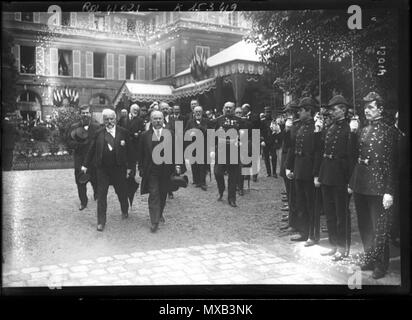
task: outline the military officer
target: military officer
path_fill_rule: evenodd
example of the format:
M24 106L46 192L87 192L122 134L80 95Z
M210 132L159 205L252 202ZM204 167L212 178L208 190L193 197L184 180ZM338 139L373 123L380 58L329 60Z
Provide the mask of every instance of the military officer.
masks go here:
M219 196L218 201L222 200L225 187L224 175L225 171L228 173L228 202L230 206L237 207L236 200L236 188L240 159L235 160L230 157L230 145L233 144L238 145L240 130L245 128L244 120L234 115L235 105L233 102L225 102L223 109L223 115L214 120L214 129L216 130L223 129L225 133L230 129L234 129L238 132L238 136L235 138L225 137L227 138L217 138L217 142L215 145L216 149L214 154L216 159L214 168L215 178L218 186ZM226 162L219 158L218 153L219 155L218 149L224 147L226 154ZM238 152L236 152L236 157L238 157Z
M340 95L336 95L328 103L332 120L332 124L325 130L325 134L320 145L320 157L317 157L318 163L314 166L319 167L318 174L314 175L319 177L315 182L315 186L321 186L323 209L326 215L329 240L332 246L332 250L322 253L322 255L333 255L333 260L337 261L342 259L347 251L348 244L346 240L347 236L347 211L348 200L347 185L349 180L350 174L350 131L349 125L345 117L349 105L346 99Z
M315 158L317 154L317 146L320 144L315 140L319 139L319 132L315 134L315 123L313 117L317 104L315 100L309 97L305 97L300 100L299 107L299 118L301 123L295 137L292 141L287 160L286 167L286 176L290 179L295 179L295 183L297 206L299 211L302 216L302 227L301 234L297 237L290 238L293 241L306 241L305 246L311 246L319 243L319 230L317 227L317 221L315 221L315 210L314 206L315 192L314 180L315 166Z
M397 137L394 129L383 121L384 102L381 96L375 92L371 92L363 99L366 103L364 111L367 122L366 126L357 134L352 135L353 140L358 148L354 148L354 154L357 159L349 184L349 192L353 192L358 221L359 229L365 253L361 266L361 270L373 270L372 277L376 279L384 277L389 265L389 249L390 227L396 175L395 171L396 143ZM355 121L351 121L351 130L356 131L358 126Z
M296 134L300 126L300 121L297 114L298 108L298 101L292 101L288 104L287 104L284 110L286 117L285 128L283 137L282 142L281 163L280 168L280 175L284 180L287 201L287 205L280 210L285 211L289 211L288 217L288 224L280 228L282 229L286 229L291 232L298 231L299 227L298 218L298 212L296 206L295 179L288 179L285 172L286 166L287 156L291 146L291 141L296 138Z

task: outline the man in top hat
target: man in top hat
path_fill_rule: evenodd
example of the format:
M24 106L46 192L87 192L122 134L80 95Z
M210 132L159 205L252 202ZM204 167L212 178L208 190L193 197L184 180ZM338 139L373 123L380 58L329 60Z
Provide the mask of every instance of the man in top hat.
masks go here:
M67 132L68 134L68 146L74 150L74 167L75 179L77 187L80 204L79 210L84 210L87 206L88 202L86 182L78 180L82 176L81 168L86 156L88 148L96 133L101 127L101 126L92 116L89 105L85 104L85 105L80 106L79 110L81 118L79 122L74 123ZM89 166L88 174L89 174L94 194L94 199L97 200L97 180L95 164L92 161Z
M194 115L193 111L195 107L199 105L199 103L197 99L192 99L190 103L190 105L191 111L185 116L184 123L184 127L185 127L190 119L193 119Z
M235 105L233 102L226 102L223 107L223 115L214 120L213 125L215 130L222 130L226 134L230 129L234 129L237 133L236 138L233 138L228 135L224 138L216 138L217 142L215 145L215 164L214 168L215 178L218 186L219 196L218 201L222 201L225 185L224 176L225 170L228 174L228 202L230 206L237 207L236 200L236 188L238 177L238 172L240 169L239 151L232 155L238 159L232 159L230 150L232 145L238 146L239 138L240 140L241 129L246 129L246 125L243 119L242 119L234 115ZM219 158L219 148L223 148L226 154L226 159L224 160Z
M305 246L311 246L319 242L319 231L317 227L317 222L315 218L315 187L314 183L315 159L317 152L319 133L315 133L315 123L313 118L317 104L315 100L309 97L305 97L300 100L299 107L299 118L301 123L295 138L291 141L291 145L286 164L286 176L290 179L295 179L296 196L298 210L302 217L302 227L301 234L297 237L293 237L291 241L306 241Z
M397 136L394 129L383 121L384 102L381 96L375 92L371 92L364 98L365 104L364 111L367 123L364 128L358 130L359 125L354 121L350 122L351 130L358 133L351 136L355 139L354 158L357 159L349 184L349 192L353 192L358 221L359 229L365 252L361 270L373 270L372 277L376 279L384 277L389 265L389 249L390 227L395 186L396 172L396 165L395 160L396 156Z
M127 179L135 170L136 165L133 148L128 130L116 125L116 114L114 110L110 109L104 109L102 113L104 123L104 127L97 131L95 136L91 143L81 169L84 173L88 171L91 163L95 162L97 170L97 219L98 221L97 230L102 232L106 224L107 196L109 185L113 185L119 200L123 219L128 218L128 209L129 207L127 195Z
M335 95L329 102L327 107L330 111L333 123L326 130L325 134L320 144L319 155L317 159L315 179L314 183L316 187L321 186L323 209L326 215L329 238L332 249L321 254L325 255L333 255L333 261L341 260L345 255L348 249L347 237L348 201L347 185L349 181L351 170L350 135L350 131L349 124L346 120L346 113L349 107L347 100L342 95Z
M168 193L171 189L171 175L175 172L179 174L184 172L184 165L174 165L174 144L173 131L164 125L164 116L161 111L155 110L151 114L151 126L149 130L142 134L139 143L138 167L141 178L142 176L141 187L141 194L149 194L148 201L148 205L151 224L151 233L157 232L159 226L159 222L165 222L163 214L166 203L166 198ZM172 159L170 163L163 161L160 164L154 161L155 155L154 150L160 143L172 145Z

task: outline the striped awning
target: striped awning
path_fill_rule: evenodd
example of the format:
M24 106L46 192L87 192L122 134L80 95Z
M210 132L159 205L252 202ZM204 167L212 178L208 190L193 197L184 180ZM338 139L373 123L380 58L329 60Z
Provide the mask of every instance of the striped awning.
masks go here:
M211 90L216 88L216 78L210 78L208 79L202 80L198 82L194 82L178 88L173 90L173 94L175 98L181 98L195 96L203 94L210 91Z

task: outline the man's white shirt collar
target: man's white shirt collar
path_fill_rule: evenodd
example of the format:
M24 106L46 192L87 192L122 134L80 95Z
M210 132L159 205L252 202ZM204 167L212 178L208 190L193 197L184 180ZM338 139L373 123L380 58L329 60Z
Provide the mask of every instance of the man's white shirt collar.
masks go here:
M116 127L115 125L112 129L108 129L106 126L106 131L112 135L114 139L115 137L116 131Z

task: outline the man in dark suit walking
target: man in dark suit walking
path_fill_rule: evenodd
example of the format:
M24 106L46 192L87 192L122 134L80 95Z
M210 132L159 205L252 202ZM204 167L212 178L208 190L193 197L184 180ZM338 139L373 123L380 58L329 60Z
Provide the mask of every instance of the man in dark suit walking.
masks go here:
M68 131L68 139L67 139L69 148L74 149L74 157L75 179L77 187L80 204L79 210L82 210L86 208L88 203L87 190L87 183L80 183L79 178L81 174L81 167L84 161L91 142L93 140L96 133L102 126L97 121L92 118L89 105L83 105L79 108L80 110L81 120L70 127ZM90 162L88 173L90 176L90 181L92 185L94 193L94 199L97 200L97 180L95 164Z
M135 169L136 165L129 132L125 129L116 125L116 114L114 110L110 109L106 109L102 112L104 124L104 128L98 130L95 137L90 145L81 169L83 172L87 172L88 168L94 159L97 170L97 201L98 231L103 231L106 223L107 200L107 196L109 185L113 185L121 206L122 216L124 219L128 217L127 178Z
M202 163L193 163L191 164L193 179L193 181L196 187L200 187L203 191L207 191L206 180L206 173L208 165L207 162L207 144L205 140L204 147L204 155ZM207 137L208 121L207 119L203 117L203 110L201 106L196 106L193 111L194 115L194 118L190 119L187 124L185 128L185 132L192 129L197 129L201 131L203 135L203 137Z
M139 143L138 165L140 176L142 177L141 186L141 194L149 194L148 201L149 212L151 223L151 233L158 231L159 222L164 222L163 212L165 207L167 194L170 189L171 175L176 171L177 175L181 173L181 166L174 166L173 132L164 126L164 117L161 111L154 110L151 114L151 126L149 130L142 134ZM171 145L172 153L172 157L158 164L157 154L153 151L161 142L166 147ZM167 158L163 149L159 156Z

